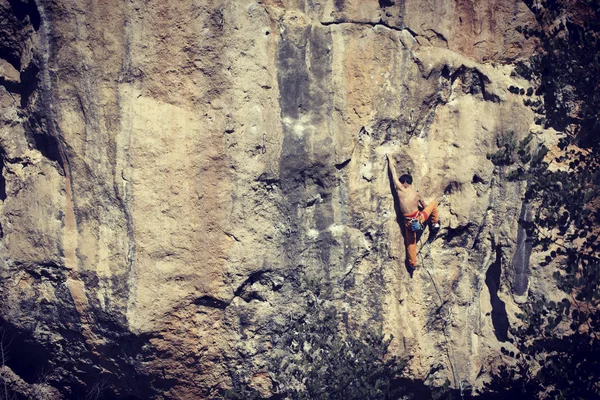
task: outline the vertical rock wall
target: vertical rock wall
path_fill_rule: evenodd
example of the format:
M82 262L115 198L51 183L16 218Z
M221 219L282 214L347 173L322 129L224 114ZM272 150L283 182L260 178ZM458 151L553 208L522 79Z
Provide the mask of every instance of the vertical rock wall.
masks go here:
M347 327L381 326L394 337L393 352L409 358L408 376L439 386L448 378L455 388L465 382L478 387L500 355L515 308L509 289L517 278L521 293L527 286L526 272L509 269L517 238L523 184L507 182L485 155L496 150L496 137L512 130L521 139L534 127L534 113L508 86L528 88L534 85L515 74L513 62L531 57L538 42L521 34L523 27L535 28L537 21L522 2L418 1L174 1L1 0L0 9L3 17L0 69L2 176L5 188L0 209L2 326L24 335L24 353L43 355L34 370L46 370L44 391L57 388L63 397L82 396L101 386L118 397L212 398L237 375L250 377L267 371L271 340L292 320L310 311L309 293L316 291L339 310ZM404 248L384 154L395 153L400 172L410 171L425 197L441 201L442 232L430 245L420 247L420 268L411 276L404 265ZM30 385L39 383L32 369L14 362L7 365Z

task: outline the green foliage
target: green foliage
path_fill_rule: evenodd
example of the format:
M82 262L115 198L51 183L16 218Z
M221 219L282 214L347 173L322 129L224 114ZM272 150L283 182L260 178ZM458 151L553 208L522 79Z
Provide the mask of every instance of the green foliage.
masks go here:
M523 307L524 313L517 315L524 322L524 326L510 331L517 340L516 344L520 351L520 360L515 368L502 368L486 389L502 398L510 397L523 398L573 398L578 399L599 398L600 392L600 343L598 336L600 325L600 244L598 240L598 224L600 213L597 206L600 183L600 157L597 153L572 150L565 139L560 144L563 153L552 160L569 168L550 169L544 160L547 155L547 149L543 149L529 159L525 156L526 152L517 151L520 173L528 183L524 200L537 210L534 221L520 221L538 250L548 252L540 266L545 267L551 264L558 267L553 275L560 289L565 292L565 298L558 302L549 302L543 298L534 299ZM535 373L531 373L531 365L538 365Z
M405 363L394 357L387 357L390 338L385 338L382 332L365 328L343 334L340 328L340 319L334 307L317 302L304 319L295 322L285 334L278 338L273 338L276 347L289 350L274 360L278 374L277 378L290 398L299 399L396 399L404 392L397 383Z
M513 131L499 136L496 143L498 150L487 156L508 181L525 180L527 185L524 201L530 203L530 209L537 210L533 221L519 221L538 251L547 253L540 266L558 268L553 274L559 288L565 292L565 298L558 302L549 302L543 298L534 299L523 307L523 313L517 316L523 321L523 327L510 330L520 351L516 367L503 367L488 386L489 392L497 394L499 398L570 398L583 399L600 397L600 342L598 338L600 323L600 245L598 240L600 215L600 156L597 151L579 151L569 146L579 138L568 136L559 141L560 154L549 157L549 149L542 147L532 152L532 134L528 136L517 145ZM564 118L568 111L563 104L551 103L555 105L547 123L559 123L566 125L575 121ZM598 121L598 108L582 109L583 119ZM589 124L580 131L586 142L600 138L597 133L593 136ZM560 91L565 85L555 84L559 81L548 76L546 89ZM522 71L536 75L544 65L538 62L533 66L536 71ZM550 170L547 160L559 166ZM546 103L557 98L545 96ZM593 144L597 149L600 141L596 140ZM599 83L596 75L594 82Z
M547 149L542 146L532 157L532 150L530 144L534 136L530 134L523 139L517 144L514 131L508 131L510 132L499 135L496 141L498 151L487 154L487 158L497 167L511 167L517 165L514 169L509 170L506 175L506 179L510 181L523 180L527 179L529 174L529 170L532 166L540 164L546 155Z
M560 131L572 130L576 135L578 142L586 147L598 147L600 143L598 132L600 117L600 59L598 51L600 44L600 2L593 0L586 1L592 7L584 6L584 2L566 2L525 0L541 26L538 31L544 50L533 59L534 73L540 80L540 93L544 98L546 117L543 123ZM556 26L556 21L563 21Z
M500 367L498 372L494 376L492 381L486 385L486 399L533 399L537 397L539 393L542 393L544 389L539 380L532 372L528 362L524 360L519 360L514 368L505 365Z
M584 399L599 398L600 366L600 344L598 332L600 327L600 245L598 238L600 215L600 133L600 60L597 49L600 42L600 1L586 0L589 7L580 2L554 2L525 0L542 28L534 32L521 30L526 36L533 34L541 39L543 50L528 63L517 64L516 72L529 80L540 80L535 94L543 97L543 105L533 104L533 99L525 99L538 115L535 123L570 134L558 144L562 152L553 160L562 168L550 170L544 161L548 150L533 156L531 160L504 155L493 158L505 169L508 158L520 164L528 183L525 198L537 211L533 222L521 221L539 251L548 252L540 267L557 269L553 274L559 287L565 292L565 298L558 303L548 302L543 297L526 304L520 317L525 326L512 334L517 338L520 361L515 368L504 368L495 376L488 389L500 398L551 398ZM577 152L569 147L572 142L591 149L591 153ZM511 170L507 176L513 180L521 174ZM499 146L499 152L506 152L506 146Z
M508 133L502 134L497 138L496 143L499 150L493 153L488 153L487 157L494 165L499 166L506 166L514 164L516 160L515 155L515 149L517 148L517 144L515 139L515 135L514 131L509 131Z
M401 375L406 363L388 352L392 337L386 338L381 329L374 329L369 326L351 326L348 320L343 318L330 301L325 300L330 297L320 278L312 274L305 274L302 278L301 283L308 300L305 312L271 335L272 348L268 357L267 364L276 394L271 398L307 400L332 399L348 400L357 399L393 399L408 398ZM260 395L244 377L233 377L233 390L220 393L225 399L261 399Z
M569 170L549 170L543 160L533 165L533 160L528 175L530 179L525 198L528 201L537 205L539 210L535 223L535 229L532 230L537 244L542 244L546 249L555 242L557 237L565 240L562 249L571 262L586 263L598 257L587 257L600 249L591 228L600 218L600 213L588 204L598 196L600 180L600 158L594 153L583 154L574 150L567 150L566 156L555 157L555 161L564 163L568 162ZM573 243L578 238L588 238L583 244ZM552 236L543 232L553 232Z
M447 379L442 386L437 388L432 388L431 399L434 400L452 400L460 398L460 397L456 395L455 391L453 391L451 387L451 383L449 379Z

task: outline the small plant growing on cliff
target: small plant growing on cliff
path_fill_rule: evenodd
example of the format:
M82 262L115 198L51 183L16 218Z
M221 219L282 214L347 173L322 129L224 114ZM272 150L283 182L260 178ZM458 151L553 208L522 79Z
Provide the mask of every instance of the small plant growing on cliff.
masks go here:
M514 164L515 160L514 154L517 144L515 139L515 135L514 131L509 131L498 136L496 143L498 150L492 153L488 153L487 157L494 165L499 166L506 166Z
M528 135L517 144L514 131L509 131L508 133L502 134L498 137L496 143L499 150L487 154L487 158L497 167L511 167L516 166L516 168L509 170L505 177L509 181L523 180L528 179L529 175L538 167L543 160L547 152L547 148L541 146L533 156L530 144L533 138L532 134Z

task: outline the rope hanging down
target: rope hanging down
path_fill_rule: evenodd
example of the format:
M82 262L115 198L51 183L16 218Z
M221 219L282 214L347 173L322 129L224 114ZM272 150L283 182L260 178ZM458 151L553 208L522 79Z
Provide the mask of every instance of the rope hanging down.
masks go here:
M452 318L451 307L448 307L447 314L443 326L443 332L446 343L446 350L448 359L452 372L455 387L460 387L460 393L461 399L464 399L463 382L469 382L464 380L460 380L456 368L456 361L454 355L454 350L452 347L447 329L448 325ZM431 252L430 243L426 241L424 245L421 245L421 248L418 253L421 259L421 264L429 276L432 282L439 299L440 303L439 309L441 310L445 303L442 297L435 280L429 269L425 267L424 258L421 252L422 249L426 247L431 261ZM434 267L433 260L431 262L432 268ZM419 244L421 244L421 238L419 238Z

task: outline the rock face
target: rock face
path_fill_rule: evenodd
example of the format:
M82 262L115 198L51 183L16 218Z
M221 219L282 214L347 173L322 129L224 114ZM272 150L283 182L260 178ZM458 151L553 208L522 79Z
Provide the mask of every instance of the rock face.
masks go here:
M522 1L368 0L158 1L0 0L0 85L2 173L0 188L2 328L18 337L19 349L3 367L19 394L43 389L48 397L79 398L95 391L122 398L213 398L237 376L252 378L269 391L268 363L271 341L288 321L310 311L309 293L317 293L341 311L346 327L379 326L394 336L393 353L409 358L408 377L440 386L448 378L453 386L480 387L495 364L502 362L501 346L511 349L508 328L533 279L536 290L544 290L543 277L530 276L518 226L524 183L509 182L485 156L497 149L497 138L513 131L517 141L533 130L537 142L552 141L556 134L536 126L534 110L523 103L523 93L537 84L514 73L516 61L525 61L536 51L538 40L520 33L538 27L535 17ZM394 153L400 172L411 172L424 197L441 201L442 232L430 245L421 242L420 266L412 276L404 265L405 250L384 154Z

